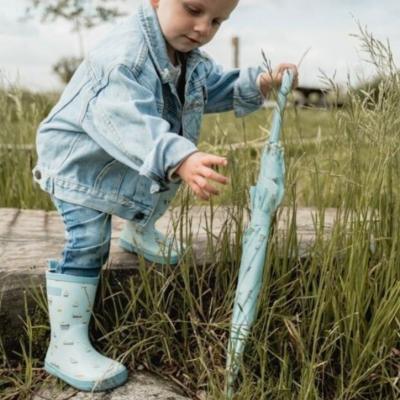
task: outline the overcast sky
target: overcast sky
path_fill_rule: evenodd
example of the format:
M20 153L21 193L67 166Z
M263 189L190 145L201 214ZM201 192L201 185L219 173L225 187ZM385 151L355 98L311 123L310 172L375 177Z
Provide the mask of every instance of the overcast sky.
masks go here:
M368 56L361 51L361 41L351 35L360 33L358 24L365 28L379 40L390 43L395 59L400 57L400 0L240 0L239 5L232 15L230 20L224 23L213 42L203 48L217 61L226 68L232 67L233 61L232 36L240 37L240 65L262 64L262 50L273 66L281 62L292 62L297 64L305 55L300 67L300 84L306 86L320 85L321 71L331 77L338 83L345 83L349 74L353 83L357 82L357 76L363 76L366 80L372 73L372 69L364 60ZM62 87L57 76L52 73L52 66L62 57L79 55L78 41L69 24L60 20L51 24L44 24L36 20L21 22L26 3L22 0L0 0L0 63L1 75L14 83L18 83L32 90L57 90ZM112 24L106 24L85 33L85 46L87 50L112 28ZM124 7L128 12L132 11L139 0L125 0Z

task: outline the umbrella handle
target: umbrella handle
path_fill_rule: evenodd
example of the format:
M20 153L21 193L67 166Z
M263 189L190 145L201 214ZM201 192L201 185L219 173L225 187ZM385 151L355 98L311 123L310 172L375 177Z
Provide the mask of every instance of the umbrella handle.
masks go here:
M289 69L286 69L283 74L282 82L277 98L277 103L275 107L275 110L273 118L271 132L270 136L269 143L275 143L278 141L281 127L283 114L286 104L286 99L287 95L291 90L293 78L293 71Z

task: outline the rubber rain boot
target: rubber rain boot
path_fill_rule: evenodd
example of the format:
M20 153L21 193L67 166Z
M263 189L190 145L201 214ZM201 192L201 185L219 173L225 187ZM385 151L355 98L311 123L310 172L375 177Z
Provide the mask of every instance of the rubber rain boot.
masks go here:
M160 264L168 264L172 265L178 263L181 257L181 253L185 248L183 244L175 238L165 236L155 228L156 221L162 217L168 209L171 201L175 195L180 185L171 183L170 190L160 193L155 207L145 226L136 223L132 221L126 221L125 225L120 235L119 246L123 248L127 252L140 254L147 260Z
M92 308L98 284L99 278L82 277L48 272L46 273L47 293L51 331L50 345L45 360L45 371L59 378L75 388L84 391L105 391L120 386L126 382L128 376L126 368L121 364L102 355L93 348L89 340L88 331Z

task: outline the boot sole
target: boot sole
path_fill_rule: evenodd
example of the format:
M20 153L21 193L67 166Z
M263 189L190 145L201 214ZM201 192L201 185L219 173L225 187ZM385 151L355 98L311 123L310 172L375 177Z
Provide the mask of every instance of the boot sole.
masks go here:
M64 374L49 363L45 362L45 370L50 374L60 379L68 384L74 388L82 391L91 392L98 392L110 390L123 385L127 381L128 377L128 373L126 369L122 371L116 375L100 381L86 381L78 380Z
M119 241L119 246L129 253L134 253L142 255L143 257L149 261L159 264L166 264L173 265L178 264L180 258L178 255L172 256L167 260L165 257L159 255L155 255L142 250L138 250L134 245L120 238Z

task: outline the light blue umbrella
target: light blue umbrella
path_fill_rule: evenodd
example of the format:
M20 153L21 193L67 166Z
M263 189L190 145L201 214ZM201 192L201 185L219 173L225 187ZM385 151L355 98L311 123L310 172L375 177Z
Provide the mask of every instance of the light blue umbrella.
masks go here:
M250 195L251 205L251 217L249 225L244 234L243 241L243 250L233 311L230 339L228 344L227 365L227 397L231 400L233 393L233 385L236 379L245 345L252 325L254 321L262 279L266 255L267 243L272 218L284 195L284 177L285 171L283 146L278 142L282 121L283 113L286 103L286 96L291 90L293 75L292 70L285 70L282 83L278 94L276 107L274 113L270 138L266 144L263 151L258 181L256 185L251 187Z

